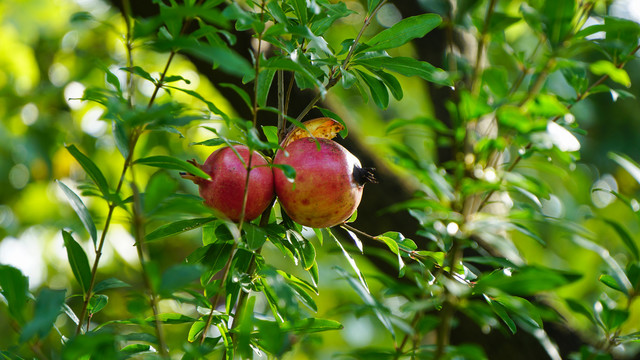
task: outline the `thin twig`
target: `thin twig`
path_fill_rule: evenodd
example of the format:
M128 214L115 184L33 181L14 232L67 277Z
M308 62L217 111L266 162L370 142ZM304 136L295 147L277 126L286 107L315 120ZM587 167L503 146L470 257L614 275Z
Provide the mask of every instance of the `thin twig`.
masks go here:
M383 0L369 15L365 17L364 23L350 48L348 53L342 63L341 67L345 70L347 70L356 48L364 32L376 14L387 2L387 0ZM322 97L321 93L317 94L301 112L296 119L296 121L300 122L316 104ZM342 75L340 71L334 68L331 72L328 83L325 87L325 91L327 91L338 83Z
M162 323L159 317L157 294L155 292L149 274L144 256L144 252L145 231L144 226L145 222L143 212L140 193L135 183L132 166L131 170L132 176L131 186L133 194L133 217L132 221L135 243L138 257L141 267L143 275L143 279L148 296L149 303L153 313L156 332L160 354L163 358L168 358L168 352Z
M574 105L588 97L592 90L596 87L600 85L608 79L610 75L603 75L586 89L585 91L577 95L575 101L572 103L567 105L567 110L570 110ZM481 211L487 203L490 197L494 194L496 190L490 190L487 194L482 200L478 207L478 211ZM524 155L518 154L511 164L507 167L506 172L511 172L523 158ZM626 60L617 65L616 68L621 69L630 60L632 55L639 51L640 51L640 45L638 45L630 52L629 59ZM533 144L529 143L524 147L525 153L532 148ZM555 122L561 119L561 115L557 115L550 121Z
M476 60L473 74L471 80L471 90L473 94L477 94L479 91L481 64L482 59L487 40L490 21L495 9L495 7L497 0L491 0L486 13L485 18L484 24L480 34L479 41L476 52Z

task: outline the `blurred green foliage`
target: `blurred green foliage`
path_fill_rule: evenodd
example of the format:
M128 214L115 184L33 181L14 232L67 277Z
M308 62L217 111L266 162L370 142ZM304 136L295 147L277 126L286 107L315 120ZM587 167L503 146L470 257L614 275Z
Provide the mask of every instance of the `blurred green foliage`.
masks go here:
M341 354L355 358L440 357L435 340L449 330L441 325L471 319L484 331L533 333L552 358L543 323L561 324L585 337L583 349L572 354L577 359L637 354L639 316L635 299L640 289L638 174L638 102L638 60L628 56L637 44L640 25L608 15L616 5L606 1L457 1L455 10L445 1L421 1L413 19L403 22L396 6L385 5L366 28L361 27L381 1L309 2L335 18L319 19L305 1L267 2L271 25L266 31L254 2L228 2L220 12L213 0L204 8L163 5L158 18L136 19L130 59L127 17L102 1L30 1L0 3L0 248L0 334L0 350L5 357L78 358L94 353L107 358L142 356L163 337L172 356L196 357L210 353L252 357L252 345L278 357L319 359ZM193 144L216 137L205 126L271 154L276 149L260 142L252 119L239 119L239 104L221 95L220 85L197 70L193 58L209 60L224 72L263 85L255 95L258 106L267 107L267 92L278 71L295 73L296 90L319 89L325 106L346 121L349 132L414 193L413 201L387 204L420 222L419 238L407 239L396 228L371 239L353 229L351 239L337 240L326 230L310 231L285 220L276 203L267 228L248 223L242 241L200 204L195 187L180 178L177 169L188 170L185 159L204 160L212 148ZM443 71L418 60L418 49L411 42L436 29L458 34L470 44L445 55ZM244 53L229 50L226 44L247 30L273 46L257 77ZM456 95L446 102L450 123L437 118L429 84L452 87ZM147 130L133 147L132 159L146 158L150 166L136 164L114 196L130 151L128 143L143 123ZM487 358L481 344L447 347L448 358ZM182 20L196 14L207 46L181 35ZM91 272L105 222L110 224L94 285ZM145 219L146 253L141 256L135 247L138 216ZM84 307L92 331L76 335L74 321ZM227 321L236 301L244 306L232 332ZM198 346L209 313L213 322L204 346ZM232 269L227 283L212 275L228 266ZM437 150L452 147L452 159L438 159ZM398 270L395 274L381 273L378 259ZM365 29L360 47L349 48L361 28ZM369 240L384 243L390 250L369 249ZM300 48L300 65L284 52ZM167 76L156 98L152 97L161 73ZM220 311L210 312L210 302L222 296ZM144 207L135 210L137 191L144 193ZM473 43L479 46L482 60L474 64ZM238 93L251 109L253 94ZM168 55L176 53L168 72L163 73ZM103 180L81 158L97 164ZM160 312L157 325L152 315L153 301ZM360 218L355 225L377 220ZM360 255L363 241L368 257Z

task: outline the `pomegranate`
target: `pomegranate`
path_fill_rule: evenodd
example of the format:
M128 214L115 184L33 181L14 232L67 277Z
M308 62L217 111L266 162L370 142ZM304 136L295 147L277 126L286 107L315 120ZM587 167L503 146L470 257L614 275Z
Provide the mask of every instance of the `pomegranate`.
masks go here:
M247 172L245 165L249 160L249 148L243 145L235 145L234 148L245 162L244 165L230 146L216 150L209 156L203 165L199 165L194 161L190 161L212 177L210 181L190 174L181 175L184 178L190 179L199 186L199 192L204 201L205 205L219 212L234 222L240 222ZM266 160L262 155L254 150L251 162L251 170L249 174L249 188L244 220L250 221L258 217L268 207L274 196L274 186L273 173Z
M275 190L282 208L293 220L302 225L318 228L323 228L337 225L348 219L356 210L361 200L364 184L368 182L375 182L371 169L363 169L358 159L342 146L330 139L306 137L291 142L275 155L274 164L283 164L292 166L297 173L294 181L289 180L280 169L274 169Z

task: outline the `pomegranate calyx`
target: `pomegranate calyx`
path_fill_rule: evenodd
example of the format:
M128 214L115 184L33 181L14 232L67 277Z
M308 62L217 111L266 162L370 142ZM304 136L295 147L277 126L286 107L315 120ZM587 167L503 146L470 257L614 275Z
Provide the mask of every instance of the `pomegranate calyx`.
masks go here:
M367 167L367 168L358 167L357 165L354 165L353 170L353 177L355 181L358 185L363 186L367 183L378 183L378 182L375 176L376 169Z

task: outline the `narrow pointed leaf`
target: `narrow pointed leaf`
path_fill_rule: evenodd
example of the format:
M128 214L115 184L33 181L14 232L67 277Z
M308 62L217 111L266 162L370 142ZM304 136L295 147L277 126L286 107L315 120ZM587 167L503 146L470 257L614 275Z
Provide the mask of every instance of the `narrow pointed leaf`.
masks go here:
M442 21L441 16L431 13L409 17L402 20L391 27L382 31L368 41L369 48L365 51L378 51L398 47L405 44L413 39L423 37L429 32L437 27Z
M607 219L603 220L612 227L618 234L624 243L630 251L635 261L640 261L640 252L636 243L627 230L619 223L615 221Z
M97 246L97 232L95 224L85 205L79 196L62 182L57 180L56 181L67 197L70 204L79 217L84 226L88 232L95 246Z
M197 218L193 219L181 220L168 224L161 226L146 235L145 240L147 242L156 240L165 237L178 234L187 231L200 227L217 219L214 217L209 217L207 218Z
M82 248L74 239L71 234L63 230L62 233L65 247L67 251L68 260L75 278L77 280L85 295L86 295L89 289L91 278L91 270L87 256Z
M191 174L201 177L205 179L210 179L210 176L202 170L194 165L183 160L168 156L163 156L153 156L136 160L134 164L141 164L149 166L168 169L185 171Z
M109 197L109 187L106 179L100 170L91 159L78 150L75 145L71 145L66 147L70 154L77 160L88 175L89 175L105 197Z

